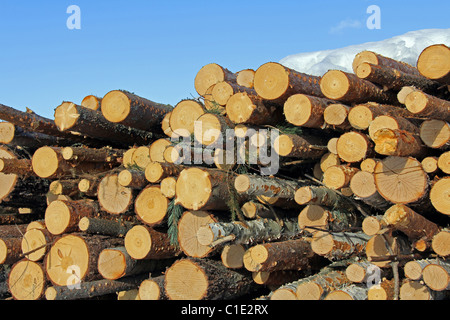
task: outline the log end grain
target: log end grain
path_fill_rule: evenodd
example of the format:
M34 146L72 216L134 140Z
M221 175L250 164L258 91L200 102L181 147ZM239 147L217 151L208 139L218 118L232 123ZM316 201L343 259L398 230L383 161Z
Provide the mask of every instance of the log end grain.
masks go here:
M114 90L109 92L103 97L102 102L102 106L101 110L104 117L109 121L115 123L119 123L125 120L128 116L130 112L131 105L130 100L127 95L123 92L119 90Z
M269 62L259 67L256 71L254 79L254 87L259 96L267 100L275 100L279 98L288 90L289 86L289 75L286 71L285 67L277 63Z

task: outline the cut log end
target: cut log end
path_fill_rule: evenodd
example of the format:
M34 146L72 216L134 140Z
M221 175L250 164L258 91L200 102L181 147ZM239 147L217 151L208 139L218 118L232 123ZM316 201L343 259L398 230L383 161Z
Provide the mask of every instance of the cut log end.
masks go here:
M289 76L284 67L278 63L274 63L270 62L263 65L258 68L255 74L254 81L254 85L255 89L260 96L264 99L269 100L275 100L279 98L286 92L289 86Z
M108 93L103 97L102 102L102 113L105 118L109 121L114 123L118 123L124 121L128 116L130 112L130 101L126 94L118 90L115 90Z
M348 132L341 135L337 143L337 151L340 158L344 161L349 163L353 163L360 162L371 155L372 149L372 145L368 138L362 133L356 132Z
M442 148L450 144L450 124L445 121L441 120L432 119L423 122L420 128L420 137L425 144L426 145L431 148L438 148L436 149Z
M132 229L128 231L125 237L125 247L129 255L134 259L138 260L146 258L151 249L152 243L152 239L148 229L144 226L136 225Z
M438 80L445 79L448 81L450 77L449 75L450 71L450 49L447 45L440 44L430 46L423 50L421 54L418 59L417 66L420 73L424 76L430 79Z
M14 124L7 122L1 122L0 125L0 143L4 144L8 144L14 139L15 135L15 128Z
M437 291L441 291L445 290L449 288L450 282L449 269L443 266L436 264L428 264L423 270L423 279L426 285L433 290Z
M350 88L350 83L345 73L341 71L337 70L329 70L322 78L320 84L321 89L324 95L328 98L334 100L339 100L346 95Z
M33 170L35 174L42 178L48 178L55 174L58 170L60 162L57 151L50 147L42 147L37 150L34 154L32 158L32 164Z
M206 92L211 86L223 81L228 80L235 79L229 71L214 63L211 63L201 68L197 74L194 81L194 85L197 92L200 96L204 96Z
M168 199L162 194L159 186L149 186L140 192L135 201L135 211L139 219L148 225L152 226L161 224L166 219L167 211L169 203Z
M432 204L435 209L439 212L445 215L450 216L450 177L446 177L441 179L433 185L429 195Z
M209 174L205 171L201 169L195 168L189 168L191 169L186 169L181 172L177 180L176 187L177 202L179 202L185 208L189 210L197 210L207 203L211 196L212 190L212 186Z
M100 254L98 260L98 270L102 277L106 279L115 280L121 278L126 272L126 255L123 251L114 249L104 249Z
M55 119L54 121L56 125L60 131L64 131L68 130L74 126L77 122L80 115L77 109L75 104L71 102L64 102L55 109L55 113L54 115Z
M38 263L26 260L22 260L12 266L8 280L8 285L10 293L15 300L39 300L44 294L46 283L46 276L42 267Z
M48 240L45 234L45 231L38 229L31 229L26 232L23 237L22 242L22 251L27 259L31 261L39 261L43 258L47 251L46 245L49 245Z
M450 232L445 230L443 230L434 236L432 242L431 246L434 252L439 255L439 256L444 257L450 256Z
M199 117L205 113L203 106L199 102L192 100L183 100L175 106L172 112L169 120L170 126L173 132L179 136L183 137L187 137L194 133L194 129L195 123Z
M70 222L71 218L71 214L70 210L64 201L56 200L51 203L47 208L45 214L45 223L46 227L52 234L57 235L61 235L66 229Z

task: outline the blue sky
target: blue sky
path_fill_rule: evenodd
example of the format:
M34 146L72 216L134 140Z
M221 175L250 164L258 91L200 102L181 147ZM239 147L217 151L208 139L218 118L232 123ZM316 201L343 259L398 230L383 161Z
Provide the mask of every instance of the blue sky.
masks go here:
M277 61L291 54L344 47L349 45L381 40L415 30L433 28L450 28L448 17L450 2L445 0L374 1L364 0L328 0L306 1L297 0L257 1L247 0L211 1L95 0L44 0L40 1L22 0L0 0L0 103L23 110L27 107L44 116L53 118L53 110L63 101L81 102L84 96L91 94L102 96L113 89L126 89L153 101L174 105L183 99L197 96L194 87L194 78L199 69L208 63L215 62L235 72L247 68L257 69L264 62ZM81 30L69 30L65 24L70 15L66 12L69 5L77 5L81 10ZM381 10L381 30L370 30L365 25L370 15L366 12L369 5L378 5Z

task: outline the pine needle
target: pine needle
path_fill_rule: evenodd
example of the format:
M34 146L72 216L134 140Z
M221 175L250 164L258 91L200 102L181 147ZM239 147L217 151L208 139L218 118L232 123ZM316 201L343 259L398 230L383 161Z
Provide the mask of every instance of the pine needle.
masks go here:
M175 246L179 247L178 238L178 222L183 212L183 207L180 205L175 205L175 199L171 199L173 200L169 203L167 211L168 215L168 232L170 243Z

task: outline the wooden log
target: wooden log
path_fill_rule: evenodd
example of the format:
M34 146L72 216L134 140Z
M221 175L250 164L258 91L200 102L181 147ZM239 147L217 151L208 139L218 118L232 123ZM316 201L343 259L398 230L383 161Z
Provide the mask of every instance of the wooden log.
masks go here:
M377 234L381 234L385 232L383 231L389 230L387 222L384 220L384 216L382 215L378 215L374 216L369 216L365 218L364 219L362 225L362 229L364 233L370 236L373 236Z
M366 134L359 132L354 131L350 131L345 133L340 136L337 142L337 149L338 155L342 161L349 163L355 163L363 161L364 159L373 157L374 153L372 141L368 138Z
M254 82L255 70L251 69L245 69L236 73L236 83L241 86L253 89L254 87Z
M230 198L229 184L231 186L234 178L233 176L218 170L206 170L202 168L186 168L179 174L176 185L176 203L181 205L188 210L225 210L229 208L227 202Z
M102 218L86 217L82 217L79 222L78 226L80 231L89 234L97 234L115 237L125 237L126 233L137 223L131 221L117 220L113 220Z
M176 177L168 177L161 180L160 184L160 188L161 192L165 197L169 199L173 199L176 195L176 181L177 181Z
M142 281L148 276L146 275L137 275L139 276L128 277L117 280L110 280L104 279L92 281L88 281L79 283L79 289L75 290L71 287L63 285L64 286L51 286L46 289L45 294L46 300L78 300L89 299L91 298L105 296L109 294L115 294L116 292L134 289L137 289Z
M165 278L165 288L167 296L172 300L224 300L235 299L253 291L256 287L256 285L248 274L228 269L218 261L206 259L181 259L177 261L166 271Z
M328 127L335 129L340 131L347 130L351 127L348 119L348 115L351 108L343 104L335 103L327 106L324 112L324 120Z
M100 205L102 210L111 214L117 215L126 213L131 210L136 195L132 188L124 187L119 184L118 179L118 174L112 173L114 174L109 174L102 178L98 186L98 202Z
M6 175L12 174L17 175L23 177L27 177L31 176L35 174L32 167L31 160L27 159L7 159L3 158L1 159L0 160L0 173L2 173Z
M372 287L368 288L367 295L367 300L379 300L381 301L386 300L399 300L395 298L395 280L393 279L383 279L378 285L370 286Z
M85 174L93 174L107 171L112 169L116 165L105 162L81 162L75 163L65 160L63 157L61 148L55 147L50 147L46 146L38 149L33 155L32 162L33 172L39 177L46 179L58 179L70 177L76 177Z
M260 96L264 99L281 101L283 103L291 96L297 93L320 97L324 97L319 85L320 77L309 75L295 71L278 63L270 62L259 67L256 71L254 79L254 88L258 94Z
M346 211L333 208L328 209L318 205L312 205L310 204L302 209L298 216L298 222L299 228L304 230L312 234L320 230L324 231L329 230L335 232L347 232L356 228L360 227L362 222L359 216L359 213Z
M429 196L432 206L439 212L445 215L449 216L450 214L449 203L449 199L448 194L449 196L450 177L445 177L437 181L432 187Z
M311 250L311 244L306 239L302 238L300 239L256 245L248 249L243 259L244 265L247 270L253 272L258 272L262 271L267 272L271 272L283 270L295 270L320 269L319 265L313 265L318 260L315 253Z
M27 300L40 300L43 298L45 290L47 286L47 281L44 269L43 270L42 264L27 260L28 259L22 259L22 260L14 264L11 268L7 281L9 291L13 299L22 301Z
M220 115L209 113L205 113L196 120L197 124L194 130L194 138L201 144L205 146L220 146L224 144L227 140L227 130L231 130L234 129L234 124L226 117Z
M440 226L435 223L430 221L405 205L401 204L397 204L392 206L385 212L384 219L387 224L402 232L411 240L416 240L423 239L431 242L434 236L441 230Z
M167 217L169 201L161 192L160 187L151 185L142 190L138 195L135 200L134 206L134 210L138 219L143 223L149 226L156 226L161 225L167 221Z
M370 238L370 237L361 232L355 233L346 232L332 233L322 231L318 231L313 236L311 244L312 250L317 254L326 258L331 261L335 261L357 256L362 256L365 252L366 245Z
M450 237L450 233L448 229L444 229L434 236L432 242L431 246L433 251L438 255L442 257L448 257L450 254L450 247L449 243Z
M94 95L89 95L85 97L84 97L81 103L79 104L83 107L94 110L100 110L101 108L101 104L102 98Z
M399 235L392 235L388 233L378 234L371 237L367 243L365 253L367 260L381 268L388 267L395 258L397 256L407 255L411 253L411 244L409 240L403 236Z
M252 272L252 278L255 283L259 285L263 285L269 288L277 288L287 283L294 281L298 279L303 275L303 271L289 270L282 270L280 271L268 272L262 271L256 272Z
M432 157L425 157L421 162L422 167L424 171L430 175L437 173L439 171L438 162L438 157L434 157L430 156Z
M144 144L149 142L154 137L153 133L128 127L124 125L111 122L104 117L100 111L88 109L70 102L64 102L55 109L54 120L57 127L61 132L67 131L76 132L98 140L114 143L121 146L129 146L135 143Z
M364 171L358 171L351 179L350 183L350 187L357 199L374 208L382 210L387 209L390 205L379 193L377 190L373 173L368 172Z
M433 290L437 291L450 290L450 262L446 261L439 261L438 263L430 264L425 267L422 272L423 274L423 280L428 287Z
M346 165L341 165L339 166L333 166L327 169L324 173L322 181L325 186L333 190L337 190L343 188L348 187L352 178L356 173L360 171L357 167L350 167Z
M195 122L199 117L205 113L205 109L202 104L195 100L184 100L179 102L172 111L169 121L170 126L173 132L177 135L181 137L188 137L194 133L194 128Z
M151 161L154 162L165 162L164 159L164 151L166 147L171 145L172 144L170 140L162 138L152 142L149 148L149 156ZM145 165L144 168L146 167Z
M86 217L99 217L101 214L99 204L92 200L83 200L85 199L77 201L64 201L60 200L54 201L48 206L45 212L45 224L48 231L54 235L61 235L65 233L70 233L78 230L78 224L81 218Z
M54 242L46 256L44 263L47 276L53 285L61 286L76 285L93 280L97 280L101 277L98 273L97 263L99 254L103 249L123 245L123 239L109 237L107 236L93 235L89 236L85 234L77 233L64 235Z
M440 170L446 174L450 174L450 151L446 152L445 152L440 155L438 161L438 166Z
M145 176L145 172L140 170L136 170L126 169L127 170L122 170L118 175L118 182L121 186L140 190L146 187L149 183L146 178Z
M122 162L124 150L117 149L113 149L108 147L97 149L82 147L66 147L61 150L63 158L68 161L78 162L82 162L86 161L91 162L104 162L121 164Z
M230 269L239 269L244 268L244 256L248 248L246 245L238 244L228 244L223 247L220 257L222 262L224 266Z
M280 217L286 214L281 210L276 208L272 208L265 204L261 203L257 201L248 201L242 205L241 210L244 216L249 219L267 218L275 220L276 216Z
M398 92L397 97L398 100L400 104L404 105L406 100L406 97L412 92L417 91L421 91L413 86L405 86Z
M320 168L324 173L329 167L333 166L337 166L341 165L341 161L340 157L336 154L328 152L329 153L325 153L321 158L319 164L320 164Z
M150 162L152 161L150 157L150 149L149 147L144 145L145 146L140 146L135 149L131 156L131 166L129 167L143 171Z
M21 245L22 253L26 259L30 260L35 262L42 261L47 252L55 237L46 229L32 229L27 231L23 236Z
M381 155L391 156L423 158L428 154L428 148L423 143L419 136L402 130L396 129L383 128L374 133L372 139L375 144L374 151Z
M21 260L22 256L22 250L21 246L22 242L22 236L18 237L8 237L2 236L0 239L0 264L11 265L17 262L17 261Z
M399 293L400 300L407 300L418 301L422 300L426 301L431 300L442 300L446 298L446 291L435 291L431 289L421 282L417 281L411 281L406 280L402 284L400 288L400 295Z
M200 96L204 96L208 88L217 83L222 81L235 82L236 80L236 74L221 66L215 63L211 63L202 67L197 73L194 81L194 85L197 92Z
M168 259L176 257L181 254L181 250L176 246L170 243L169 235L165 232L159 231L147 226L141 225L137 225L130 229L125 236L125 247L127 251L132 258L137 260L160 259Z
M368 158L360 162L360 170L365 172L374 173L375 167L376 165L379 161L379 159L373 158Z
M308 277L301 279L294 283L294 292L298 300L323 300L329 293L337 288L347 285L351 285L351 282L346 276L345 272L337 270L330 268L323 268L320 272Z
M339 101L346 103L361 103L370 101L387 104L398 104L396 95L391 92L385 91L380 88L376 85L366 80L360 79L356 75L337 70L330 70L320 79L320 85L323 95L329 99Z
M417 68L422 75L430 79L432 79L448 85L450 82L450 51L449 47L443 44L436 44L428 47L423 50L420 55L417 62Z
M125 247L116 247L114 248L108 248L101 251L98 260L98 270L104 279L115 280L122 278L146 273L150 273L162 271L174 261L171 259L137 260L132 258L127 251Z
M290 219L284 219L282 225L277 222L277 221L269 219L259 219L243 222L215 222L198 228L197 233L197 238L200 244L213 247L217 245L232 241L232 242L236 243L252 245L266 241L279 241L291 239L298 237L302 234L302 230L299 229L297 221Z
M405 109L400 107L382 104L370 102L366 103L358 104L351 108L348 114L348 120L352 127L358 130L364 130L368 129L370 125L377 117L382 116L403 117L405 118L413 116Z
M450 147L450 124L443 120L430 119L432 120L427 120L422 123L420 127L420 137L425 145L431 148L445 150Z
M396 116L389 116L384 115L380 116L377 116L370 124L368 128L368 132L371 139L373 140L377 131L381 129L402 130L414 135L418 136L420 131L418 123L412 121L402 117Z
M423 270L427 265L431 264L435 264L439 262L437 259L421 259L419 260L415 260L409 261L405 264L403 268L405 277L411 280L415 280L418 281L422 280L423 272Z
M161 276L151 277L142 281L139 287L139 296L141 300L168 300L168 298L164 287L165 275L159 275Z
M381 196L392 203L407 204L418 204L428 196L429 186L428 176L423 170L420 163L417 159L410 157L399 157L391 156L377 163L374 174L376 187Z
M339 289L334 290L327 295L324 299L325 300L336 300L340 301L351 300L368 300L368 288L364 286L360 286L355 284L351 284L353 285L346 286Z
M274 142L273 147L275 152L282 157L298 158L303 159L320 159L327 151L326 145L327 143L320 137L310 135L306 135L282 134L277 137Z
M237 176L234 182L234 186L238 193L243 195L252 196L263 196L285 198L290 199L294 199L296 190L301 186L305 185L305 181L294 181L272 177L264 177L256 175L251 175L247 174Z
M55 195L66 195L70 197L76 196L79 191L78 186L79 182L75 179L70 179L68 180L56 180L50 183L49 188L49 192Z
M425 93L420 91L414 91L407 96L405 100L405 105L408 111L415 116L419 116L428 118L441 120L450 121L450 102Z
M157 132L161 132L161 122L166 114L172 110L171 106L158 103L146 99L124 90L114 90L107 93L102 99L102 105L101 112L106 119L110 122L145 131Z
M410 65L410 64L400 61L384 56L372 51L365 50L357 54L354 59L352 65L353 70L356 74L358 66L359 66L363 63L368 63L379 66L384 66L388 67L393 68L402 72L415 75L419 75L419 72L416 67Z
M324 115L324 111L330 104L334 104L335 101L302 94L296 94L289 97L284 104L284 114L288 122L296 126L300 126L312 128L321 128L325 125Z
M282 108L279 104L268 101L255 94L245 92L241 92L233 95L228 101L226 105L226 110L227 116L234 124L246 124L257 125L270 124L274 125L279 123L283 119Z
M215 84L211 92L212 98L215 102L221 106L225 106L230 98L235 94L241 92L247 92L252 94L256 94L256 91L254 89L250 89L246 87L242 87L235 82L226 81L222 81Z
M349 198L344 197L338 193L334 190L324 186L306 186L300 188L296 190L295 195L295 201L300 205L316 205L328 207L335 209L344 209L348 211L355 211L354 207L348 199Z
M421 75L406 73L390 67L370 64L368 63L361 63L356 70L356 74L359 78L367 80L382 86L386 90L400 90L406 86L413 86L422 91L432 94L437 94L442 86L443 85L438 82L427 78Z
M345 274L350 281L354 283L373 284L372 280L376 280L373 278L376 270L380 271L378 275L380 277L379 280L386 277L391 275L391 271L388 269L381 269L364 259L353 263L349 264L345 270ZM377 285L377 283L374 284Z
M173 132L171 127L170 126L170 117L172 112L171 111L167 113L166 114L161 123L161 128L163 132L167 137L172 138L177 138L178 136Z
M15 147L19 146L28 150L33 151L40 147L47 145L64 145L71 144L74 142L63 138L56 137L41 133L29 131L25 130L20 127L8 122L0 122L0 143L3 144Z

